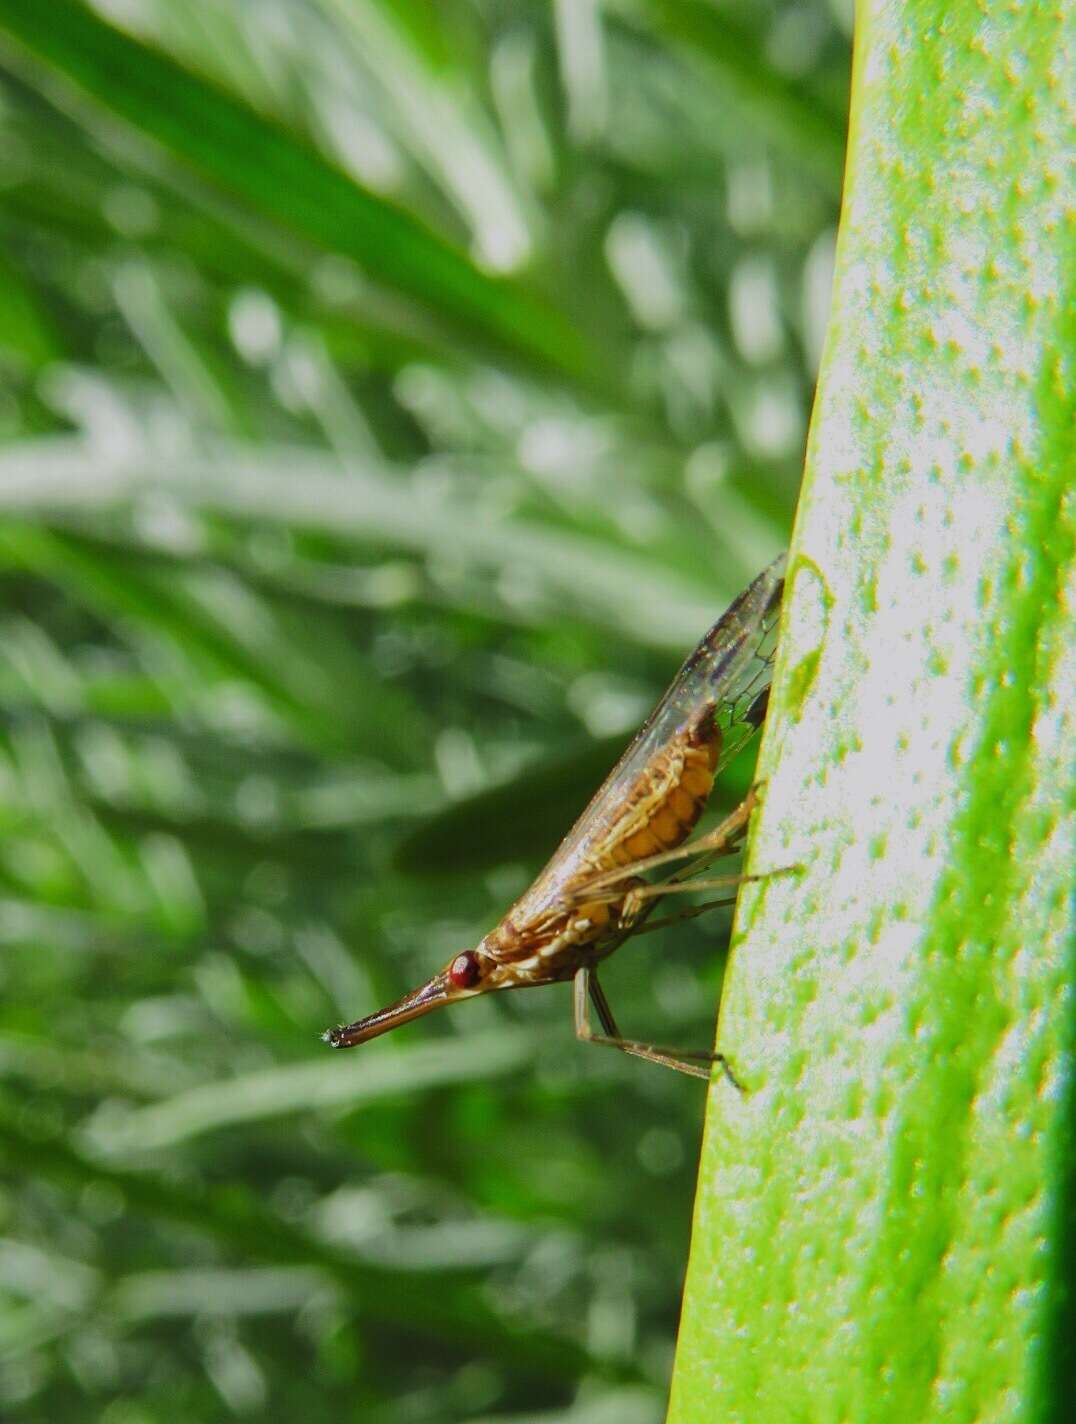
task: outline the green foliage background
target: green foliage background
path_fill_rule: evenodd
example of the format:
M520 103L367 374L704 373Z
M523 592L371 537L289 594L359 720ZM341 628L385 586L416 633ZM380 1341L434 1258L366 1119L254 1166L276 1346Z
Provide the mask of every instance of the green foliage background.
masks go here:
M698 1084L573 1043L566 991L503 997L427 1021L352 1056L328 1054L319 1030L391 999L482 933L554 845L685 652L741 585L786 543L827 304L843 145L849 20L844 4L439 0L0 1L0 931L3 1188L0 1198L0 1412L6 1420L210 1421L231 1415L394 1424L479 1419L645 1424L663 1415L687 1241L703 1097ZM631 946L610 969L607 986L625 1026L670 1042L708 1043L727 927L718 919ZM751 773L739 766L715 800L735 798Z

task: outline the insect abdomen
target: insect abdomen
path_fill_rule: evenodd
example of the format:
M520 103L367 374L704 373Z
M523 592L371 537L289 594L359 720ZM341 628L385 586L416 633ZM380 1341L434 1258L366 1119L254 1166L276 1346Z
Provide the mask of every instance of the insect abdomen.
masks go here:
M611 847L609 855L612 864L625 864L679 846L694 827L702 813L711 790L721 742L720 734L712 724L712 716L706 715L685 733L682 741L670 745L661 764L645 773L628 802L633 812L625 817L622 834Z

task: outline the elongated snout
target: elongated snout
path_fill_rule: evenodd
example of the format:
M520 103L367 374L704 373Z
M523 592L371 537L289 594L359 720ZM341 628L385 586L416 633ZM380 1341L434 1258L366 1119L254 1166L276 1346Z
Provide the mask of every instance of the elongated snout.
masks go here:
M335 1047L351 1047L365 1042L423 1015L459 996L459 992L443 971L419 988L407 994L393 1004L353 1023L329 1029L323 1035L324 1041Z

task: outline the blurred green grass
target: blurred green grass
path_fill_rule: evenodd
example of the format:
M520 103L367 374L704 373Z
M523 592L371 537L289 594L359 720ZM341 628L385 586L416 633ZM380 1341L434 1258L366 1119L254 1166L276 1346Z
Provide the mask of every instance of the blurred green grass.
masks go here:
M242 0L38 5L0 0L0 942L0 1138L0 1411L5 1419L214 1420L232 1414L381 1421L558 1420L644 1424L662 1417L686 1247L702 1097L689 1082L573 1043L566 994L555 990L466 1006L343 1059L321 1048L318 1031L392 997L482 933L550 850L684 654L733 593L786 542L827 305L848 64L846 10L839 4L558 3ZM624 1024L667 1041L709 1041L727 924L703 921L634 946L610 966L609 988ZM735 797L750 773L740 766L715 799Z

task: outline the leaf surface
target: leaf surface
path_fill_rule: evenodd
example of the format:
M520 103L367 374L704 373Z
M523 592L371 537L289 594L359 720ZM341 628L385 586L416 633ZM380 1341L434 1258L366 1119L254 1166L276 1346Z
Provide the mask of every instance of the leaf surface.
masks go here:
M673 1424L743 1420L969 1421L1061 1418L1071 1335L1072 1105L1073 867L1073 452L1072 7L955 8L928 0L897 7L874 0L859 9L850 148L831 325L809 441L807 477L791 557L783 642L760 767L766 788L751 855L754 872L799 863L803 873L752 886L742 901L718 1036L747 1092L739 1098L719 1076L712 1089L670 1418Z

